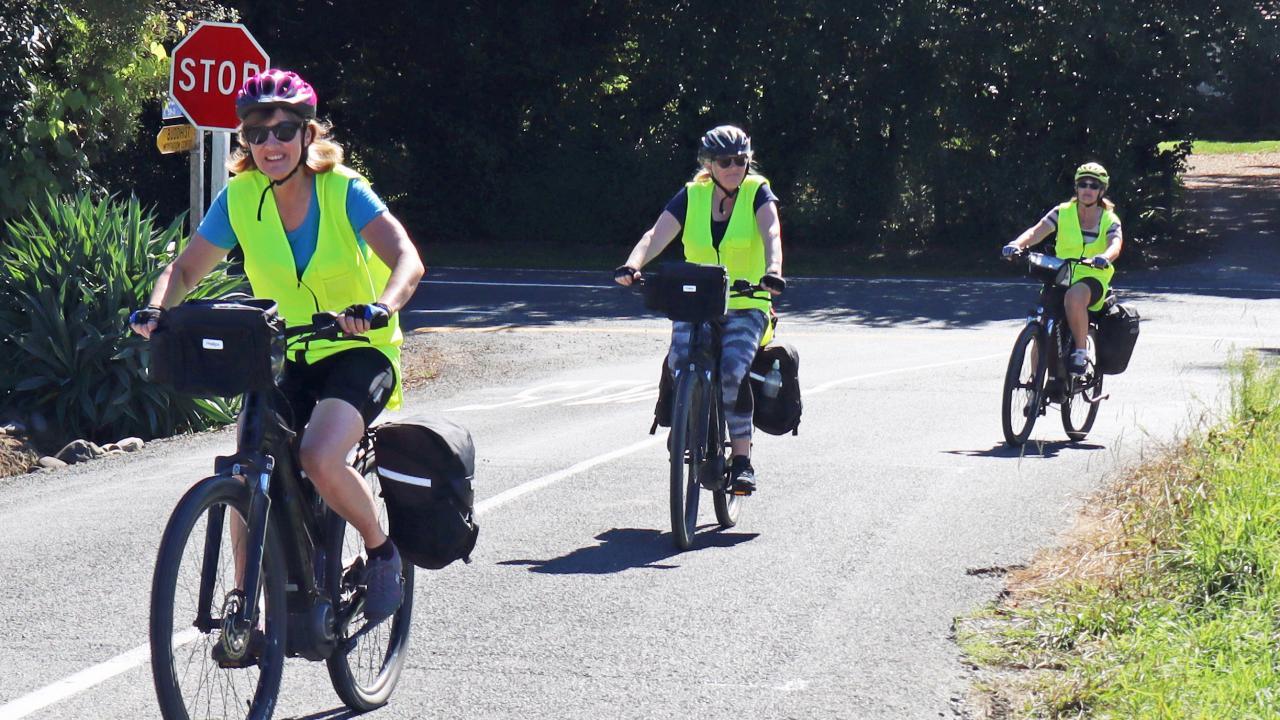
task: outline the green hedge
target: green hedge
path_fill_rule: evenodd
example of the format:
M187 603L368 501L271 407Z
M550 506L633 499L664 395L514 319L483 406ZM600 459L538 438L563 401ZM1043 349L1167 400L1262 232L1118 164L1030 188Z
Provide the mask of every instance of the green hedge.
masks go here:
M153 215L144 211L137 200L94 199L83 193L66 199L50 195L30 207L29 213L9 222L0 245L0 389L0 407L26 415L39 412L53 429L45 444L83 437L97 441L113 441L125 436L158 437L230 422L235 418L230 403L177 396L145 380L146 342L126 328L129 311L145 305L158 274L180 249L183 216L158 229ZM191 296L218 296L240 288L242 279L226 275L225 267L215 271Z

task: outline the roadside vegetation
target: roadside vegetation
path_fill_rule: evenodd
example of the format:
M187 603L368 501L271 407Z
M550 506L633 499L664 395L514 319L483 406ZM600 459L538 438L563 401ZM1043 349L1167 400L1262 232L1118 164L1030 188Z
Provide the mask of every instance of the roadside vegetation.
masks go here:
M989 609L957 622L957 640L979 669L975 698L985 718L1271 718L1280 716L1280 485L1280 371L1250 354L1234 367L1229 415L1219 425L1196 433L1160 458L1149 461L1091 499L1069 544L1039 557L1030 567L1013 571L1003 598Z
M1240 141L1224 141L1192 140L1191 145L1191 154L1202 155L1243 154L1280 152L1280 140ZM1160 151L1173 151L1180 143L1168 141L1159 144Z

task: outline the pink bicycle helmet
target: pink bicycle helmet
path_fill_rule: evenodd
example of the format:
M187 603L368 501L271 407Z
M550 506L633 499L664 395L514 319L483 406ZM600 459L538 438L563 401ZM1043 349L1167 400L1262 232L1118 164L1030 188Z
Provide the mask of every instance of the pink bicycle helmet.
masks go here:
M237 115L242 121L250 112L261 109L276 108L291 110L307 120L315 118L317 110L317 97L312 86L294 72L277 69L267 69L248 78L237 95L236 104Z

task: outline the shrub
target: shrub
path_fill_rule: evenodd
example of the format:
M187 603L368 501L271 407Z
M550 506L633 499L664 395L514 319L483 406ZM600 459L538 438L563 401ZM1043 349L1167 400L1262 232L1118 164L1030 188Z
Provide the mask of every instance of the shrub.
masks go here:
M110 198L97 201L82 193L68 199L47 195L42 202L33 203L27 216L10 221L0 247L0 389L0 406L26 414L41 413L54 428L45 442L83 437L104 442L130 435L151 438L228 423L235 417L230 403L178 396L145 380L146 341L126 328L129 311L144 306L158 274L180 248L182 216L160 231L153 214L144 211L135 197L125 202ZM216 269L191 297L218 296L239 288L242 280L228 275L225 266Z

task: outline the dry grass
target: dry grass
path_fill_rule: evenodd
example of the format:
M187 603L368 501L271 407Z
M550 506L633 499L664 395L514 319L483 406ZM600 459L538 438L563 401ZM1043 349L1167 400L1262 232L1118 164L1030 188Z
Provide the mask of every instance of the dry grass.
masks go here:
M27 472L35 465L39 458L39 454L34 447L24 439L7 436L0 436L0 477L6 477Z

